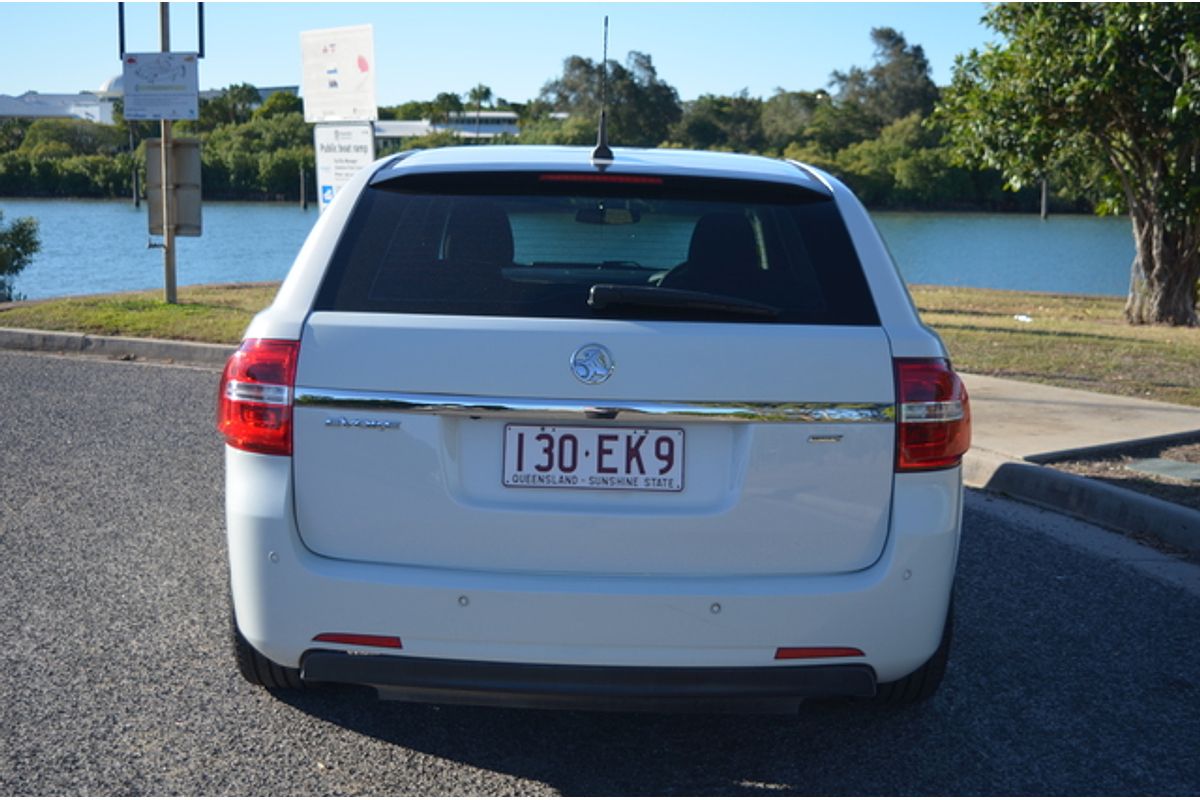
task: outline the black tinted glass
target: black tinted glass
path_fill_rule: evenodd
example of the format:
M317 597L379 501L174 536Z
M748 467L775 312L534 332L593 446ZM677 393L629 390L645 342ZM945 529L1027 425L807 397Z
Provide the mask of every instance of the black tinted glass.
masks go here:
M797 187L729 181L663 178L631 183L586 182L534 174L414 176L366 189L339 243L318 299L318 310L541 317L726 320L858 325L879 324L860 265L833 200Z

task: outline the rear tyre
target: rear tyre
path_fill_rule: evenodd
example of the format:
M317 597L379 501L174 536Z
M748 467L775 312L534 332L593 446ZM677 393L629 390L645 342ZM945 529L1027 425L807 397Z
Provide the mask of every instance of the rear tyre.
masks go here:
M305 689L305 683L301 678L299 669L281 666L269 660L250 645L237 628L236 620L231 616L231 626L233 649L240 673L249 683L269 689Z
M948 611L940 643L936 651L924 664L911 674L894 682L879 684L873 704L883 707L900 707L925 701L936 693L945 675L952 637L953 619L953 606Z

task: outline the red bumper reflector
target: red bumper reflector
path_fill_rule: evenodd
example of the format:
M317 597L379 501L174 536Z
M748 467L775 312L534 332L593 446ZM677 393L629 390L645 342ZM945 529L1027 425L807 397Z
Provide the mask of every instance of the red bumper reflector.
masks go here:
M314 637L314 641L320 642L383 648L402 649L402 643L399 637L391 636L369 635L345 633L323 633Z
M777 649L775 656L775 660L812 659L857 657L864 657L864 652L857 648L847 647L782 647Z

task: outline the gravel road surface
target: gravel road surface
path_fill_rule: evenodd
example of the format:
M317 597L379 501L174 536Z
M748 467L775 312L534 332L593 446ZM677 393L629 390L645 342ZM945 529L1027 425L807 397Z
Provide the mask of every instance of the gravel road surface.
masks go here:
M217 374L211 370L0 352L0 794L400 794L465 795L558 794L1199 794L1200 784L1200 594L1041 533L1039 518L1060 518L970 492L956 598L956 641L943 691L925 706L885 714L851 702L812 703L798 717L571 713L382 703L361 689L271 694L242 682L228 652L221 448L211 422Z

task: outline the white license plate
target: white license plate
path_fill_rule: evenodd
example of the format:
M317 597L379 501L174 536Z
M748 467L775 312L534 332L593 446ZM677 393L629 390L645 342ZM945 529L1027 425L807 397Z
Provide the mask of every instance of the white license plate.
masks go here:
M643 428L507 425L505 429L503 486L517 488L559 488L677 492L683 490L684 431L680 429L647 429Z

